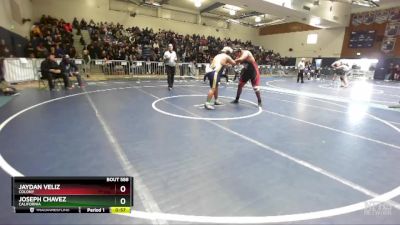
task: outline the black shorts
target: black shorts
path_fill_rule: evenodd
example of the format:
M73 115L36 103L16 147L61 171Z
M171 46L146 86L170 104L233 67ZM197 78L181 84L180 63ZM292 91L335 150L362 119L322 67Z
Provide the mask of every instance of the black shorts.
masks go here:
M334 72L339 76L343 76L347 73L342 69L336 69Z
M242 63L244 67L242 71L242 74L240 78L240 83L244 84L248 82L249 81L251 81L253 87L259 86L260 80L260 74L257 63L244 62Z
M217 87L219 82L220 82L221 76L223 76L224 69L222 68L221 68L218 74L215 74L216 71L213 71L206 73L206 76L210 82L210 87L213 88Z

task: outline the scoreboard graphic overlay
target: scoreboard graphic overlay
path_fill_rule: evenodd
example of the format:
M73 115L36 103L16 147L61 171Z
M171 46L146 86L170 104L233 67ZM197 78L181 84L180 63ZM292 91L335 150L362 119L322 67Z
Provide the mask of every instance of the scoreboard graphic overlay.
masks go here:
M12 177L12 205L17 213L113 213L117 214L124 213L130 213L133 205L133 177Z

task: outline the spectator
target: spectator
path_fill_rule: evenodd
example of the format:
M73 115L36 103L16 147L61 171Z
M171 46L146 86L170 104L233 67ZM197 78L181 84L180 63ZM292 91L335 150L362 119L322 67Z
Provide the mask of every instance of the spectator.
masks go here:
M80 27L80 25L78 19L75 17L72 24L74 28L76 28Z
M38 23L35 23L32 27L31 32L31 36L42 36L42 33L40 27Z
M7 49L7 47L5 43L5 41L6 40L2 39L0 41L0 57L5 58L6 53Z
M394 80L399 81L400 79L400 66L398 63L394 68Z
M189 66L189 76L193 76L193 77L197 75L197 68L196 61L194 60L192 60L189 65L188 68Z
M86 46L86 43L82 35L80 39L80 44L84 46Z
M81 19L80 24L80 28L83 29L87 29L87 21L86 23L85 19Z
M63 75L59 65L57 63L55 59L55 55L53 54L49 54L47 58L41 64L41 70L42 76L43 78L48 80L48 83L50 91L54 90L55 86L54 81L54 79L58 78L62 78L64 83L64 87L67 89L70 89L68 76Z
M61 47L60 44L57 44L55 49L54 52L53 51L53 47L51 47L51 53L56 53L55 54L57 59L58 58L62 58L65 54L64 48Z
M389 81L394 79L395 69L395 67L393 63L390 63L390 64L385 77L385 81Z
M252 51L255 58L259 64L274 65L284 65L286 59L282 57L277 53L265 50L261 47L255 46L250 42L244 42L240 40L228 38L223 39L210 36L200 35L195 34L191 35L181 35L171 31L159 29L158 32L148 28L130 27L126 29L120 24L101 22L96 23L92 20L88 23L83 19L79 20L75 17L71 24L62 20L43 15L39 23L35 23L31 31L31 42L32 46L35 50L35 57L44 58L52 47L56 47L58 58L63 54L69 54L74 58L74 54L70 50L73 45L72 26L78 30L78 35L80 29L87 29L90 36L90 40L85 40L81 36L79 41L89 52L91 59L102 59L106 57L110 60L120 59L127 60L135 60L147 61L148 57L151 61L156 61L163 60L163 52L159 49L166 49L171 42L175 46L176 56L184 62L190 62L194 60L198 63L207 63L218 53L218 49L220 49L227 45L237 45ZM26 51L26 56L29 56L31 52ZM58 43L61 49L57 48Z
M77 80L79 87L83 88L83 85L81 77L79 73L78 67L76 65L73 60L71 60L69 55L65 55L62 60L60 64L62 74L66 77L70 77L75 76ZM68 80L68 87L72 87L73 85L70 84L69 79Z
M29 57L30 58L35 58L35 50L31 42L28 42L27 46L25 50L25 55Z
M0 80L5 80L4 77L4 70L3 72L4 64L3 66L4 62L4 59L1 55L0 58Z
M60 21L61 24L66 32L71 33L73 29L72 25L69 23L65 23L64 21Z
M37 46L36 50L36 54L35 54L37 58L46 58L47 53L48 55L48 50L44 47L43 43L41 43Z
M305 64L304 74L306 74L308 80L312 79L311 78L311 74L312 70L311 67L311 63L310 61L306 61Z
M88 78L89 78L90 65L91 61L91 56L89 55L89 51L85 49L84 51L83 49L83 67L84 75L85 73Z
M75 57L76 59L76 54L77 54L76 50L74 46L73 46L71 47L70 48L68 54L70 57L74 59Z

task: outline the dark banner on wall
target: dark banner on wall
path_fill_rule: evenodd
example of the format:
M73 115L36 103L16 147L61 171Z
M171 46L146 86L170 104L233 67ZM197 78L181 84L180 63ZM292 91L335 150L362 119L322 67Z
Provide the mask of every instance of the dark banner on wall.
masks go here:
M376 31L352 31L351 34L349 42L349 48L369 48L373 46L375 39Z

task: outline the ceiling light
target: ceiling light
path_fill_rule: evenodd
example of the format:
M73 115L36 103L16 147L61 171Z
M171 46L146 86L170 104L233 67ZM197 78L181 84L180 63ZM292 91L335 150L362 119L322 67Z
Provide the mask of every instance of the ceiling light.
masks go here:
M320 25L321 21L320 18L316 17L312 18L311 17L310 24L313 25Z
M260 23L254 25L257 27L265 26L269 25L272 25L285 21L285 19L276 19L278 20L274 20L266 23Z
M240 24L240 21L232 19L228 19L227 22L236 23L236 24Z
M200 8L202 4L201 0L194 0L194 3L195 7L199 8L199 6Z
M236 6L227 4L222 7L225 8L229 10L232 10L239 11L243 8Z

